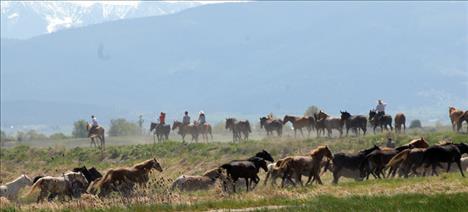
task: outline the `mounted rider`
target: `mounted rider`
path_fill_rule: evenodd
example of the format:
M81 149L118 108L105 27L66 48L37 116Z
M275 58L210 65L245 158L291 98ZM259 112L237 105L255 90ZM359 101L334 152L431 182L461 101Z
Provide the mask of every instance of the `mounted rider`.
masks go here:
M165 121L166 113L162 112L161 111L158 119L158 123L159 121L158 127L161 127L165 125Z
M186 126L190 124L190 119L191 119L189 115L188 116L188 111L185 111L184 114L182 122L184 126L185 125Z
M93 114L91 117L91 127L89 131L88 132L88 137L90 137L92 133L94 133L96 130L97 129L100 127L95 116Z
M384 100L378 100L377 103L378 103L375 108L378 117L381 117L385 115L385 107L388 105L382 101Z
M204 125L206 123L206 119L205 114L203 111L200 111L199 114L198 122L200 125Z

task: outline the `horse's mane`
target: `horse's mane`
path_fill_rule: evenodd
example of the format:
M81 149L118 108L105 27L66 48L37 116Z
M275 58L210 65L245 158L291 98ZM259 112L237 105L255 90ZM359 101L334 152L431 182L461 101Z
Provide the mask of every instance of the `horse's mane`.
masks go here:
M325 149L328 149L328 146L324 145L323 145L321 146L320 146L315 149L311 150L309 154L311 155L309 156L315 157L317 154Z
M138 163L133 166L133 168L141 170L142 169L147 169L151 167L146 167L150 165L153 160L154 159L148 159L148 160Z

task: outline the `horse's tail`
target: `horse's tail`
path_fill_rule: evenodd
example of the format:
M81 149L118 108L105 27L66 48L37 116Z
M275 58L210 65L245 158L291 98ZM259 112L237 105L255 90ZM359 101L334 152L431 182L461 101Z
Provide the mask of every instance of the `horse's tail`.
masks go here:
M24 195L27 196L28 196L32 194L37 188L41 186L44 181L43 177L42 179L41 177L37 182L33 184L30 191Z
M251 129L250 123L247 119L246 123L247 129L250 134L252 132Z
M397 165L403 161L407 158L411 150L412 149L406 149L397 154L393 157L391 159L387 164L386 167L393 167Z

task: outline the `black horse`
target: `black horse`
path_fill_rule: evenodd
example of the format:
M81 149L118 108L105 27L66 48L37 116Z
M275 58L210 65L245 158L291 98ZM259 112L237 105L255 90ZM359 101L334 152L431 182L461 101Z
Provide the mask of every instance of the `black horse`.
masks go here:
M253 157L248 160L237 160L221 165L220 167L226 170L228 176L232 181L233 191L236 192L236 183L239 178L244 178L246 183L246 188L249 192L249 182L255 182L256 185L261 180L257 175L261 167L266 173L268 170L266 161L262 158L257 157Z
M154 143L156 137L158 139L158 143L160 141L168 140L169 135L171 128L169 124L166 124L162 126L160 124L152 122L150 126L150 132L154 130Z
M88 182L89 184L97 179L102 177L102 174L94 167L87 169L86 166L81 166L83 167L78 167L71 170L74 172L80 172L84 175Z
M392 121L392 117L390 115L386 115L382 113L378 113L374 110L370 110L369 113L369 120L373 127L373 130L374 134L377 127L380 127L382 132L383 132L384 127L388 132L388 127L390 127L390 131L393 131Z
M332 162L332 168L331 168L333 175L333 184L337 184L340 177L342 176L355 179L356 180L362 180L360 169L361 165L366 158L367 155L375 150L381 149L375 145L373 147L361 151L356 154L352 154L338 153L334 154Z
M260 120L260 124L261 128L265 128L266 132L267 132L267 136L273 134L273 130L274 132L275 130L280 138L282 135L283 123L281 119L272 119L265 117L261 117Z
M341 119L346 125L346 134L347 136L350 128L355 132L356 136L359 134L359 130L360 128L365 136L367 129L367 119L365 116L359 115L354 116L349 113L350 112L344 111L345 112L341 111Z
M451 163L455 162L459 169L462 176L464 177L463 171L461 167L461 155L468 153L468 145L464 143L457 144L449 143L448 144L431 146L425 150L423 157L423 162L425 170L423 174L425 176L426 169L430 166L432 166L432 175L437 174L436 168L440 162L448 163L447 172L450 171Z

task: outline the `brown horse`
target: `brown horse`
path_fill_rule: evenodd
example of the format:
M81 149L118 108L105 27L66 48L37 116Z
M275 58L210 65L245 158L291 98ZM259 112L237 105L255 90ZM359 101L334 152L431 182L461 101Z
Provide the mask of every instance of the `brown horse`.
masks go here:
M113 190L123 192L118 188L124 184L128 184L132 185L136 183L143 187L149 180L149 173L153 168L161 172L163 171L158 161L154 158L142 162L137 164L132 167L128 168L120 168L112 169L108 170L106 174L102 178L98 180L89 188L89 192L95 194L100 189L99 196L106 196L109 192Z
M466 114L461 110L459 110L454 107L449 107L449 115L451 122L453 131L457 131L457 133L460 129L465 116L464 114Z
M395 130L397 133L401 133L402 125L403 127L403 132L405 132L406 128L406 118L404 114L402 113L397 113L395 116Z
M368 179L369 174L371 174L378 178L381 178L381 174L385 178L384 170L386 167L390 167L388 174L389 176L390 174L394 175L397 169L399 164L395 164L392 166L388 166L389 161L395 156L402 151L406 149L415 148L425 148L429 147L428 143L422 138L418 138L420 139L415 139L411 141L407 144L401 146L394 149L392 148L384 148L380 150L377 150L367 155L366 159L363 163L361 169L364 178L365 175ZM367 168L367 173L364 173L364 168Z
M88 132L88 136L91 140L91 142L90 144L92 148L93 144L94 144L95 147L98 147L104 149L105 149L105 131L103 127L99 126L95 128L93 128L91 124L87 124L86 128ZM99 146L96 144L96 140L99 139L100 143L100 145Z
M237 119L233 118L227 118L225 124L225 129L228 129L232 131L233 135L233 142L243 140L248 140L249 133L252 133L250 124L248 120L242 121L238 121ZM243 133L244 137L242 139L242 135Z
M192 141L194 141L198 142L199 131L199 127L195 125L184 125L182 122L178 121L174 121L172 128L173 131L178 128L179 128L178 135L179 133L182 137L184 143L185 141L185 137L188 133L189 134L192 136Z
M304 136L302 129L303 128L307 128L308 132L308 136L310 136L310 133L312 129L313 124L313 119L310 118L312 117L299 117L295 116L285 115L283 119L283 125L287 123L287 122L291 122L292 123L295 135L296 138L297 134L297 130L301 130L300 131L303 138Z
M343 133L343 129L344 121L340 120L342 119L338 117L332 117L327 114L321 110L320 110L318 114L315 115L317 120L317 125L322 126L326 129L327 129L328 135L328 137L331 137L332 131L332 129L335 129L339 131L341 137ZM319 133L317 133L317 138L319 135Z
M298 182L303 185L301 178L303 173L307 173L309 178L308 179L307 184L311 181L312 177L316 180L318 184L323 184L320 178L320 170L323 157L327 157L330 161L334 158L328 146L320 146L315 149L311 150L309 154L311 156L293 156L282 159L277 166L279 166L281 174L283 172L282 183L282 187L284 187L285 180L288 179L294 186ZM295 178L295 183L291 178L293 175Z
M195 122L194 125L198 127L198 131L200 135L201 134L203 139L207 142L209 141L209 139L208 135L210 135L212 141L213 139L212 130L212 126L210 124L206 123L205 123L202 125L201 125L197 122Z

